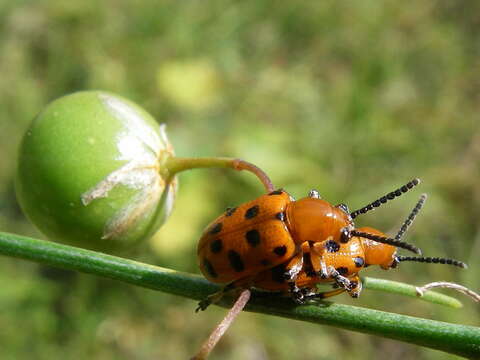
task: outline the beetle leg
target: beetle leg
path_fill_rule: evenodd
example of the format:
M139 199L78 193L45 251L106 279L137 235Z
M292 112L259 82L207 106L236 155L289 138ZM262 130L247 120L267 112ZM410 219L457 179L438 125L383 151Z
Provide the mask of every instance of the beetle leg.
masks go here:
M362 283L359 276L357 274L349 279L339 274L333 267L329 267L330 275L335 281L334 285L337 289L325 292L315 293L305 295L303 301L305 302L311 300L319 299L323 299L341 294L341 293L346 292L353 298L357 298L362 290Z
M321 268L321 251L323 250L317 248L317 243L314 243L314 244L310 246L310 262L313 269L318 274Z
M295 255L293 259L289 262L287 266L287 270L284 275L285 279L290 282L291 281L295 281L299 273L302 269L303 265L303 254L304 253L300 252L299 253Z
M348 290L351 288L351 284L349 279L341 275L340 274L333 266L329 266L328 268L330 275L330 276L339 286L341 288Z
M308 246L308 242L304 242L301 246L297 247L296 253L293 257L288 263L286 267L287 270L284 275L285 279L289 282L294 282L302 269L304 264L303 259L303 254L309 251Z
M222 290L207 296L207 297L199 302L195 312L202 311L206 310L210 305L215 303L219 301L224 295L225 293L222 288Z
M228 284L221 288L221 290L209 295L204 299L199 302L195 312L202 311L208 308L209 305L214 304L218 302L222 299L224 295L230 295L235 296L245 289L250 289L253 277L249 276L234 281Z
M298 248L297 246L297 251L293 258L289 262L286 268L288 269L284 274L284 278L288 283L289 291L292 295L293 300L298 304L304 304L304 294L303 290L297 286L296 282L298 275L303 268L304 270L304 254L309 253L310 251L310 246L308 242L303 242Z
M326 263L324 259L322 257L320 260L321 269L319 273L321 278L324 279L328 278L328 271Z
M353 298L358 298L362 290L362 283L360 277L357 275L356 275L350 278L350 287L351 288L347 289L349 295Z
M345 289L341 288L333 290L330 291L317 293L311 294L305 296L305 301L319 299L323 299L334 296L338 295L346 291Z
M305 303L305 297L303 291L297 286L295 282L289 282L289 291L291 294L291 296L295 303L301 305Z
M219 291L209 295L198 303L198 306L194 312L203 311L208 308L209 305L217 303L225 294L231 293L238 290L239 286L237 285L238 281L235 281L230 283L226 285Z
M325 249L324 243L322 242L315 242L311 247L311 252L310 257L312 266L314 270L317 274L319 274L322 279L326 279L328 276L328 271L326 263L323 257L323 253Z

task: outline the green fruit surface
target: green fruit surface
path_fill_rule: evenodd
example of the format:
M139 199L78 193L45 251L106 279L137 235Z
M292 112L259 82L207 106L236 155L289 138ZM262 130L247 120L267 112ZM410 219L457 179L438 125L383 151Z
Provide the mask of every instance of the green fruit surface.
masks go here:
M107 239L102 238L107 224L122 209L135 203L140 191L150 191L139 186L118 185L108 192L108 196L93 200L88 206L82 203L81 196L109 175L133 159L125 156L121 149L121 139L134 140L131 154L149 152L147 144L139 146L137 132L139 128L148 136L161 139L159 125L148 113L130 101L109 93L98 91L84 91L65 96L52 102L34 119L23 140L19 152L16 186L17 197L22 208L26 215L49 239L94 249L107 250L124 247L140 241L153 234L164 221L170 210L175 192L175 186L168 184L161 188L163 192L156 203L145 208L129 225L128 230ZM119 113L110 103L122 109Z

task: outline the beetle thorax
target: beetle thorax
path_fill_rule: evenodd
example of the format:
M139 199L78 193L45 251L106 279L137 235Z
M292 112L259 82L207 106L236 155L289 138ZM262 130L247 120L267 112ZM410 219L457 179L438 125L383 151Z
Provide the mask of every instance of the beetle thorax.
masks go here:
M351 222L348 215L341 209L333 206L326 201L320 199L310 198L305 198L289 203L286 210L288 228L295 242L298 244L308 241L318 242L328 240L340 241L341 231L344 227L350 226Z
M394 262L394 257L396 253L396 247L386 244L380 243L369 239L361 238L361 239L365 254L365 260L366 264L373 265L378 265L386 270L392 267L392 263ZM368 227L363 227L356 230L366 232L375 235L386 237L386 235L378 230Z

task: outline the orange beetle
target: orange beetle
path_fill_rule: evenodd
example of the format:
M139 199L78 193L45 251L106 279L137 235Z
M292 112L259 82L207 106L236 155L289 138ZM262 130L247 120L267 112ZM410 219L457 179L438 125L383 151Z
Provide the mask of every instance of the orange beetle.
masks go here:
M255 278L264 271L283 264L285 270L284 277L290 285L293 298L302 303L303 294L295 283L304 266L304 253L309 252L310 262L321 278L331 279L333 275L326 263L328 257L322 256L322 248L339 247L355 236L373 240L377 243L389 244L419 253L419 249L409 244L390 238L375 230L368 228L369 234L354 227L353 219L357 216L373 209L401 195L417 185L421 181L414 179L403 186L360 209L350 213L344 204L334 206L319 197L318 191L312 190L307 197L296 201L283 190L277 190L235 208L230 208L207 227L199 242L197 252L200 268L205 277L214 283L227 284L223 291L200 303L200 310L205 308L223 294L225 290L236 288L243 284L255 283Z
M312 261L311 252L312 248L304 247L304 266L298 275L293 286L288 281L284 275L287 264L281 264L260 273L250 282L250 286L263 290L278 292L289 292L293 287L299 289L303 296L299 302L303 302L309 299L331 297L346 291L353 297L358 297L362 289L362 284L358 274L363 268L372 265L378 265L386 270L396 265L395 255L396 247L386 244L378 243L369 239L355 236L347 243L342 243L337 246L327 241L322 243L315 247L315 251L318 252L330 276L321 276L320 263ZM322 283L332 283L340 289L321 293L317 292L316 285ZM358 228L358 231L385 237L386 235L375 229L368 227Z
M346 291L350 296L355 298L359 296L362 289L362 283L358 274L363 268L372 265L377 265L386 270L396 267L400 261L416 261L432 263L448 264L464 268L468 267L462 262L452 259L425 257L406 257L397 255L397 248L391 245L377 242L371 239L360 236L354 236L347 243L337 244L330 241L315 243L311 247L303 243L304 264L302 269L298 274L294 284L289 283L288 279L284 276L288 262L273 267L260 273L248 282L239 285L254 287L264 290L282 292L288 292L295 288L299 289L302 295L301 302L311 299L321 299L337 295ZM400 240L421 209L426 199L425 193L419 200L394 238ZM385 238L385 234L373 228L367 227L357 229L359 235L364 234ZM338 289L326 292L317 292L316 285L320 283L333 283ZM317 253L319 257L312 257L313 252ZM323 273L329 273L331 276L322 276ZM321 264L326 267L322 272Z

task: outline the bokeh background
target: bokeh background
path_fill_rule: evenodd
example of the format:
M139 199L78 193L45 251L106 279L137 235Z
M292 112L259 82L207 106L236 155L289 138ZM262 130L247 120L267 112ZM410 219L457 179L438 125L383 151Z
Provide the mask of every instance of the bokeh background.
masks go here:
M32 1L0 1L0 230L41 237L19 210L13 188L18 143L30 120L52 99L82 89L105 89L134 100L167 125L170 137L179 156L228 156L245 158L263 168L280 185L299 198L315 187L325 199L357 208L417 176L423 179L422 187L358 221L359 225L369 224L394 233L422 191L429 194L428 204L407 237L429 255L454 257L470 263L468 272L453 267L408 263L388 272L368 268L367 274L419 285L436 280L455 281L479 291L480 251L480 122L480 3L475 1L297 1L293 2L247 1ZM192 355L226 310L214 307L195 315L196 302L90 276L46 267L19 260L0 257L0 346L2 359L185 359ZM214 359L385 359L449 359L455 356L375 337L263 315L243 313L210 358ZM181 187L174 215L148 245L152 250L131 255L136 259L197 274L196 242L204 226L228 206L250 200L261 193L262 187L252 175L225 170L195 170L180 175ZM453 293L465 302L464 309L452 310L413 299L365 291L357 301L340 295L334 301L450 322L479 325L479 308L468 299Z

